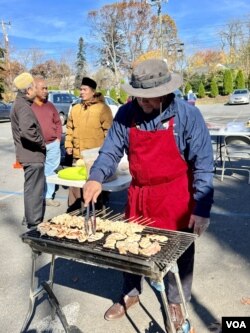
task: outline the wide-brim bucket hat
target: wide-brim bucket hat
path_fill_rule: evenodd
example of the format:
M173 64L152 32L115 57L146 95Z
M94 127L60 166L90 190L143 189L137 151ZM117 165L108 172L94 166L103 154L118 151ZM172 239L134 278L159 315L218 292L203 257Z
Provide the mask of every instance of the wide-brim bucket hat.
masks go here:
M149 59L140 63L133 69L131 77L129 84L125 84L121 85L122 89L130 95L136 97L150 98L159 97L166 95L173 92L181 86L183 82L182 75L175 73L169 71L166 60L160 59Z

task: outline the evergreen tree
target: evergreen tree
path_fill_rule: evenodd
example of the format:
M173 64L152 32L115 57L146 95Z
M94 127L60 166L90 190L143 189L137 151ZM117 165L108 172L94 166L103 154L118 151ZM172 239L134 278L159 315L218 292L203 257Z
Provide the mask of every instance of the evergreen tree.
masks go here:
M80 88L83 76L86 74L86 61L85 52L84 41L82 37L80 37L79 40L78 46L78 50L76 64L76 69L75 84L75 88L79 89Z
M198 94L199 98L201 98L205 97L205 90L204 86L202 82L200 82L198 90Z
M218 96L219 92L218 93L218 88L215 78L212 78L210 88L210 93L211 97L215 97Z
M249 73L247 80L247 88L250 89L250 75Z
M224 95L230 95L228 94L232 93L233 89L233 81L232 74L230 70L225 70L224 72L223 83Z
M243 70L239 70L236 76L235 83L235 88L237 89L241 89L245 88L245 82L244 75L242 71Z
M192 90L192 87L190 83L188 81L185 87L185 94L187 94L189 90Z

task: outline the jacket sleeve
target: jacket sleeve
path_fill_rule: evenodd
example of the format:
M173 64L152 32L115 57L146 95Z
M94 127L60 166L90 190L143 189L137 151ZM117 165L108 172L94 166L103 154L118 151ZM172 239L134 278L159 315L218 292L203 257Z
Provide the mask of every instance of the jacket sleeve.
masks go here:
M65 142L65 148L73 148L73 133L74 127L72 115L74 111L74 107L73 107L68 117L66 125Z
M20 137L25 140L39 147L43 150L46 148L45 143L40 126L34 114L31 109L27 110L26 108L23 108L18 111L17 116L18 114L19 121Z
M119 162L123 156L125 150L127 153L128 145L128 135L127 114L121 110L119 110L110 128L104 141L103 145L100 149L98 157L91 168L90 173L89 180L95 180L102 183L114 174L117 168ZM120 108L123 109L128 106L124 106Z
M61 141L62 131L62 124L57 110L53 104L52 103L52 107L51 105L53 112L53 121L56 126L56 135L59 141L60 139Z
M105 137L106 137L108 131L112 124L113 120L113 118L111 110L108 105L104 104L103 103L103 107L100 116L100 120L101 124Z
M199 110L199 109L191 107L188 111L186 119L187 121L187 126L185 126L184 137L185 145L186 145L184 153L185 157L189 164L193 175L193 183L194 199L196 204L194 208L193 214L204 217L209 217L211 208L213 201L213 194L214 192L213 187L214 165L213 152L210 134L203 118Z

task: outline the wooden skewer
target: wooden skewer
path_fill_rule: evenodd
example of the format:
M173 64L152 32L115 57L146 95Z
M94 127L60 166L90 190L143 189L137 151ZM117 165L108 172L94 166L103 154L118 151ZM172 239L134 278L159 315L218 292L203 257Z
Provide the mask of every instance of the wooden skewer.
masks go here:
M154 221L150 221L147 223L143 225L147 226L150 225L156 222Z
M114 211L112 210L110 211L100 217L105 218L109 216L110 216L110 214Z
M110 218L111 221L116 219L123 216L122 215L121 213L118 213L114 215Z
M151 223L151 218L146 218L139 221L139 223L143 225L148 225L146 224Z

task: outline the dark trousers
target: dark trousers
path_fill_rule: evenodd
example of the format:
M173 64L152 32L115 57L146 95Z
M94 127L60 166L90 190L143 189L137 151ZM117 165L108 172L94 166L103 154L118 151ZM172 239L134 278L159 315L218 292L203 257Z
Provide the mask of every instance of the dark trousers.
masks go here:
M191 292L193 276L194 258L194 254L195 250L194 248L194 244L191 245L182 255L177 261L178 268L184 295L187 302L191 299ZM124 278L123 289L123 295L135 296L142 293L142 284L143 280L142 276L137 275L129 273L123 273ZM174 275L172 272L168 272L165 277L164 280L166 291L167 298L170 303L179 303L181 302Z
M43 196L44 187L45 183L44 168L44 163L23 163L24 175L24 207L26 223L30 226L35 225L39 223L43 220L44 213Z

